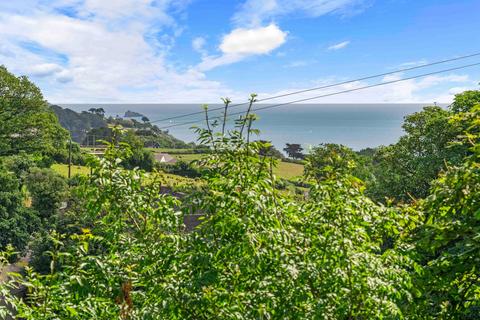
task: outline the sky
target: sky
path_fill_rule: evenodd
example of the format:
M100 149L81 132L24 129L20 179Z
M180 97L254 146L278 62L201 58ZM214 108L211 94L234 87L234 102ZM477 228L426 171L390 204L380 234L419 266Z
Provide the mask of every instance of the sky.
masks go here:
M235 102L244 102L252 92L261 98L353 79L473 53L480 52L480 18L480 1L474 0L232 0L0 0L0 62L16 75L26 75L40 87L50 103L219 103L221 97L229 97ZM480 70L478 66L422 78L310 101L321 103L363 103L450 102L455 94L465 90L479 88ZM317 92L274 100L281 102L355 88L465 64L480 62L480 56L452 63L405 73L399 73L366 81L358 81Z

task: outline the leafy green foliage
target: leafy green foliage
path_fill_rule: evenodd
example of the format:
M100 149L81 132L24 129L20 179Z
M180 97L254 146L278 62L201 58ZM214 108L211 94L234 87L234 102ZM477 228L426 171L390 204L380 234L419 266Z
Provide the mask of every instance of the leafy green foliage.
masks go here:
M474 106L480 103L480 91L478 90L471 90L463 92L460 94L456 95L455 99L451 107L451 109L454 113L467 112L471 111Z
M128 130L122 136L121 141L129 145L131 153L127 157L123 163L122 163L125 168L130 169L137 167L144 170L148 171L152 171L155 162L154 158L153 153L143 147L143 143L141 139L135 135L132 131Z
M467 112L458 114L451 120L467 128L464 138L464 145L469 146L472 153L463 164L456 166L450 166L445 174L440 177L433 185L432 193L421 206L425 213L426 221L412 240L415 245L417 258L424 267L424 274L416 281L425 292L422 300L417 303L421 313L435 318L454 319L476 319L480 313L480 243L479 239L480 227L480 104Z
M66 201L68 194L68 188L66 179L51 169L47 168L39 169L41 168L33 168L27 177L26 182L27 187L32 199L32 206L38 213L40 218L46 222L58 216L59 210L62 206L62 202Z
M31 234L38 226L38 218L33 210L24 206L24 197L20 190L18 181L14 175L0 168L0 250L4 250L8 244L12 244L16 251L23 251L29 241Z
M192 162L180 161L175 162L177 163L171 164L164 164L157 162L156 165L157 168L164 172L191 178L197 178L202 176L202 170Z
M4 66L0 66L0 124L0 145L1 155L9 155L16 154L22 151L29 153L36 153L49 155L53 155L60 150L65 150L65 147L68 135L66 130L61 127L55 115L49 108L38 87L33 84L27 77L17 77L7 71Z
M19 184L20 190L25 184L26 179L31 169L32 168L37 166L37 162L33 156L29 155L24 152L20 152L19 154L11 156L1 158L1 164L6 171L13 173L18 180Z
M385 147L381 147L373 157L372 178L368 180L368 194L376 200L383 201L387 198L404 202L408 202L414 199L425 198L429 193L432 181L436 179L439 173L446 169L448 165L459 165L469 152L465 145L454 143L459 135L467 129L458 122L451 122L450 118L460 112L467 112L476 104L480 103L480 91L467 91L456 96L454 101L450 108L446 110L436 106L426 107L420 112L415 113L406 117L403 126L406 134L395 144Z
M285 157L279 150L275 148L275 147L271 142L263 140L261 140L261 142L263 146L259 151L259 155L261 156L265 156L265 155L276 158L277 159L284 159Z
M318 180L322 180L330 178L337 174L343 175L355 168L359 158L355 152L346 146L330 143L326 144L322 144L312 149L306 158L307 162L305 169L305 174Z
M295 159L302 159L304 158L304 154L302 153L303 149L300 144L296 144L296 143L293 144L287 143L285 148L283 149L287 154L290 158Z
M250 138L259 131L252 127L256 117L250 113L257 96L252 94L246 114L237 120L232 131L216 120L212 121L205 105L206 129L196 128L200 141L212 152L198 160L204 182L180 200L163 193L160 174L148 175L136 165L135 150L143 150L143 144L133 132L122 134L114 126L105 158L91 158L92 175L79 179L71 207L57 219L52 232L44 232L31 244L33 268L27 266L25 275L14 275L12 280L0 286L0 291L22 319L404 319L476 319L480 311L480 241L480 106L454 112L430 106L407 118L404 127L407 134L395 145L358 154L343 146L326 144L313 149L307 160L306 171L308 179L301 185L309 190L301 197L288 196L278 190L280 183L273 174L277 161L266 151L270 145ZM64 187L49 171L30 168L26 184L33 196L33 205L41 212L55 212L58 207L46 205L61 200L53 192ZM0 214L10 217L12 212L22 212L20 189L13 173L0 174L0 201ZM378 198L386 196L405 201L409 197L426 197L411 204L398 205L376 203L366 195L366 191ZM188 233L181 219L193 212L200 216L200 225ZM15 296L9 290L21 286L28 287L27 299ZM472 100L470 94L457 97L456 102L467 105ZM24 247L29 236L24 232L25 239L15 244ZM226 119L230 99L224 99ZM19 160L16 172L25 175ZM367 177L367 185L357 177ZM0 306L0 316L8 312ZM49 203L39 204L40 196ZM373 177L367 170L374 166Z
M207 119L207 129L198 129L200 141L216 151L202 160L207 183L202 190L179 202L170 195L160 195L161 185L154 179L147 179L141 171L123 169L119 159L129 155L112 144L103 159L97 159L88 182L81 189L81 198L87 201L77 214L86 225L82 231L51 235L51 272L43 275L28 269L26 277L9 283L8 287L24 284L30 288L28 302L7 294L6 301L15 305L19 317L30 319L68 318L73 319L205 319L218 318L241 319L273 318L282 319L315 318L402 318L402 304L409 301L412 286L409 271L413 264L393 245L386 249L383 239L403 233L405 223L395 211L375 204L362 194L362 183L346 173L334 179L326 179L311 188L308 202L296 202L277 193L273 172L274 158L257 155L265 146L261 141L248 142L255 131L252 127L253 118L249 113L238 121L235 130L221 133L213 131L217 124ZM194 232L184 233L180 215L176 208L193 209L203 213L203 222Z
M414 199L423 198L428 195L431 181L435 179L441 170L445 169L446 163L459 164L466 154L466 150L460 146L450 146L460 132L459 128L449 122L450 112L439 107L425 107L423 111L407 116L403 125L406 135L402 136L396 144L380 148L374 158L375 165L373 169L375 180L369 185L369 194L378 201L387 197L399 201L410 201Z

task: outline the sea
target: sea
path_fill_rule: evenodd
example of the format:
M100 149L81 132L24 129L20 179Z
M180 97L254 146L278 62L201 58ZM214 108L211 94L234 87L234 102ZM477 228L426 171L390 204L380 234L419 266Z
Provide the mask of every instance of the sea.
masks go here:
M253 106L253 112L259 117L252 127L261 130L258 139L271 141L276 148L282 150L286 143L300 143L306 150L321 143L336 143L345 145L355 150L395 143L404 133L402 127L405 116L421 110L427 104L297 104L255 110L271 106L266 104L258 104ZM187 142L196 142L197 138L192 126L205 127L205 117L202 106L198 104L60 104L60 106L77 111L83 111L92 108L104 108L107 116L122 117L127 110L137 112L148 117L151 122L176 137ZM223 115L223 105L209 105L209 117L214 119ZM233 106L228 109L230 114L246 112L247 105ZM230 129L239 115L228 115ZM189 113L198 113L186 117L178 118L172 118Z

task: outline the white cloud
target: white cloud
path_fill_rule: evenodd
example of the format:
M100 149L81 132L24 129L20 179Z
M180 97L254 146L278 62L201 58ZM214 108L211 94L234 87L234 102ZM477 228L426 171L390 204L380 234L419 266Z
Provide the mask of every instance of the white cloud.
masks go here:
M67 83L73 81L73 75L70 71L66 70L62 70L62 71L57 73L55 78L57 82L63 83Z
M350 43L350 41L345 41L329 46L327 49L331 51L334 50L339 50L347 47Z
M226 55L214 56L204 56L202 60L194 69L195 69L201 72L207 71L223 65L233 64L242 60L247 56L232 54L224 54Z
M223 37L222 41L219 47L223 55L215 56L204 56L201 63L195 69L202 71L207 71L220 66L235 63L253 55L257 55L268 54L286 42L287 32L282 31L279 27L274 24L267 25L269 26L248 29L242 28L235 29Z
M232 19L235 25L239 26L223 37L219 47L222 55L207 55L202 51L202 62L194 68L201 71L207 71L220 66L238 62L250 56L255 55L267 54L284 44L286 42L287 32L281 30L272 20L276 17L294 13L300 13L308 16L315 17L330 13L352 14L354 12L359 12L365 8L366 3L370 3L370 0L246 0L241 6L239 11L235 13ZM336 50L346 47L350 41L346 41L330 48ZM294 63L288 66L295 67L299 67L300 65Z
M311 91L297 95L279 98L269 101L269 103L280 103L309 98L316 96L325 96L317 99L305 101L304 103L431 103L435 102L448 103L452 101L455 94L469 88L471 89L475 87L474 83L465 75L450 74L448 75L439 75L416 79L409 80L366 89L360 89L361 88L378 82L357 81L321 90ZM331 78L329 79L321 79L310 83L309 86L296 86L276 92L263 93L259 93L259 99L265 98L271 96L275 96L303 90L313 87L319 87L345 81L346 79ZM390 75L382 78L381 82L388 82L402 79L402 75ZM330 95L338 92L351 90L354 89L359 89L354 91L338 94ZM442 95L443 92L449 92L449 95ZM459 83L466 85L458 88Z
M279 29L279 27L274 24L267 25L269 26L247 29L241 28L235 29L230 33L224 36L220 48L224 54L237 54L241 55L260 54L264 54L268 53L282 45L286 40L287 33Z
M316 17L331 13L337 13L343 15L349 15L361 12L372 2L369 0L246 0L243 4L238 12L233 16L233 20L237 25L248 26L253 26L260 25L266 21L268 22L277 17L296 13L312 17Z
M51 102L77 103L84 102L216 102L220 96L229 96L238 101L243 101L247 94L229 89L220 82L209 80L203 72L222 65L234 63L253 56L269 54L285 43L288 33L266 19L275 18L276 13L261 14L262 27L242 25L222 37L217 55L208 55L205 39L200 37L192 41L192 47L202 53L202 63L185 71L180 71L172 66L167 59L172 44L182 29L170 9L172 5L178 8L189 1L175 0L155 1L155 8L150 0L123 0L115 1L53 0L47 2L43 0L25 0L16 5L9 1L0 1L0 62L17 74L26 74L33 77ZM431 101L447 102L460 88L477 88L475 83L466 76L451 74L443 76L433 76L322 99L317 102L402 102ZM355 1L332 1L327 11L327 1L312 1L311 15L317 15L323 12L318 4L324 3L323 11L338 12L352 6ZM277 12L287 12L276 7L285 7L286 1L263 1L266 7ZM358 87L368 84L362 82L342 86L322 91L317 94ZM309 1L291 1L292 5L306 14ZM69 16L60 14L55 10L63 6L74 8ZM317 85L311 83L284 89L284 93ZM292 61L292 66L302 66L303 61ZM294 98L314 96L311 92ZM260 95L266 97L278 92L268 92ZM36 49L30 49L24 44L35 45Z
M172 42L179 33L179 27L167 9L174 5L178 9L185 0L168 0L151 2L145 0L97 1L56 0L50 1L48 6L43 5L43 0L29 0L30 4L21 10L6 9L0 3L0 25L1 63L17 74L24 74L34 77L34 81L42 88L47 99L54 103L69 102L73 103L88 102L194 102L217 101L219 96L227 95L236 96L233 92L218 82L206 79L203 73L192 70L184 72L175 70L165 58ZM71 12L67 15L60 14L56 9L66 5ZM24 45L35 46L35 51Z
M29 73L34 76L40 77L44 77L49 76L62 71L62 67L56 64L52 63L45 63L41 64L33 65L30 69Z

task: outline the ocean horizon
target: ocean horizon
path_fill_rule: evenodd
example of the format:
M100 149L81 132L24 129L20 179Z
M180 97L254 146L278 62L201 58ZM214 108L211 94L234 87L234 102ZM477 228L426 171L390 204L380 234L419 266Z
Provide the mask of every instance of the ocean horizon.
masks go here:
M323 143L336 143L345 145L355 150L392 144L403 134L402 124L406 115L419 111L428 104L402 104L296 104L258 111L252 111L260 117L253 126L261 131L257 139L270 140L280 151L284 148L286 143L300 143L307 151L310 147ZM198 120L197 126L204 126L204 114L197 114L182 118L167 120L162 119L190 113L203 111L200 104L100 104L57 104L65 108L69 108L75 111L85 111L91 108L104 108L107 116L117 116L122 117L127 110L137 112L149 118L151 122L178 138L187 142L196 142L196 133L190 128L196 124L179 125ZM245 111L246 105L230 108L230 113ZM223 110L208 112L211 118L222 115ZM209 109L222 108L221 104L211 104ZM268 106L268 104L256 104L253 109ZM234 122L230 120L238 118L237 114L230 117L229 126Z

